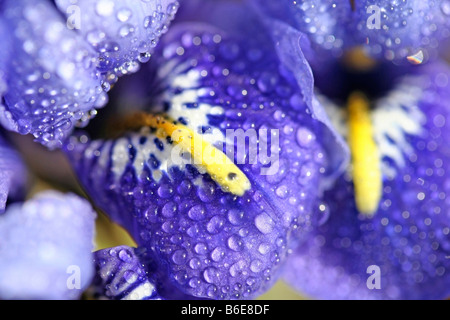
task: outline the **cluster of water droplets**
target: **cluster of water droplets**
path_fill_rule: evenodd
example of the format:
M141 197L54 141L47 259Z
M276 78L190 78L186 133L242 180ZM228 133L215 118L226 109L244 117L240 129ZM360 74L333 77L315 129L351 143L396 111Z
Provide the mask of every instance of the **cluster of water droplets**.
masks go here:
M128 134L114 141L73 141L69 151L79 177L96 202L114 219L127 227L141 246L151 249L169 270L169 278L184 292L195 296L219 299L251 298L264 291L277 279L280 268L294 242L320 218L311 215L311 205L317 192L319 175L324 172L325 160L318 133L320 125L315 126L294 80L285 78L275 54L263 54L268 49L233 40L218 32L206 31L187 32L180 27L166 35L161 51L157 51L147 66L151 70L162 68L158 74L165 74L165 68L170 65L170 76L179 79L170 87L163 79L157 79L165 90L157 101L163 103L169 115L181 94L190 92L190 76L180 77L175 72L185 75L193 73L201 76L196 86L204 93L192 95L195 99L182 102L194 113L203 105L221 106L223 112L215 113L211 107L203 130L220 129L223 133L228 129L266 129L270 136L260 137L260 141L268 140L269 150L275 136L280 139L279 157L272 162L278 168L269 175L261 175L261 169L270 166L269 162L237 165L252 182L252 189L240 197L225 192L209 176L188 165L183 168L162 166L161 154L140 160L137 168L140 146L155 142L155 133L150 131ZM109 156L120 157L115 148L119 142L122 152L120 169ZM195 121L188 116L177 120L189 127ZM154 143L154 154L161 143ZM250 150L256 146L247 146L246 155ZM171 146L163 142L165 151Z
M345 32L340 26L347 24L349 19L348 14L351 10L351 6L349 1L321 0L323 1L290 1L290 9L294 16L300 30L306 32L315 43L324 48L333 52L338 56L342 54L343 49L347 44L347 36Z
M316 46L329 50L336 56L342 55L346 49L356 46L362 46L374 57L398 61L422 51L424 59L435 58L440 40L450 37L450 2L446 0L416 1L398 0L368 1L347 1L322 0L318 1L286 1L282 4L287 10L280 15L289 18L286 20L295 25L300 31L305 32ZM272 9L270 4L259 4L268 8L269 14L281 10L279 5Z
M415 1L397 0L395 1L386 1L369 3L364 6L357 6L357 11L359 14L360 18L356 26L360 39L361 44L365 44L369 52L375 56L380 56L388 60L399 60L418 53L420 50L424 55L424 59L434 58L439 47L440 41L450 36L450 1L446 0L434 0L425 2L421 1ZM379 25L372 29L368 28L368 20L372 14L379 15ZM378 6L375 12L368 10L369 5L373 5Z
M37 2L26 0L15 1L7 1L4 5L4 15L8 31L12 35L11 58L5 71L8 90L4 95L5 105L0 108L0 116L2 124L9 129L24 134L32 133L38 141L51 148L60 147L75 125L82 127L86 125L108 101L107 93L120 76L137 71L140 63L147 62L161 35L165 33L178 8L178 1L154 1L142 0L138 3L109 0L89 1L56 1L59 10L72 19L74 13L67 8L78 8L79 25L69 25L51 3L46 1Z
M48 3L44 2L34 3L27 1L19 1L10 4L5 11L4 15L14 37L12 43L12 56L6 72L7 78L8 90L5 95L6 107L1 110L2 123L8 128L23 134L32 133L37 140L50 147L58 147L75 122L81 118L92 109L102 107L108 100L100 85L99 74L96 68L96 58L95 53L82 39L67 28L60 17Z
M149 1L151 0L129 1L103 0L93 1L80 1L76 4L80 7L81 17L78 32L82 34L87 42L98 52L98 69L103 75L105 81L103 85L106 90L117 81L120 76L136 72L139 68L140 63L145 63L150 59L151 53L162 35L166 32L178 9L179 5L177 1L171 0ZM61 0L57 1L60 10L65 11L72 1Z

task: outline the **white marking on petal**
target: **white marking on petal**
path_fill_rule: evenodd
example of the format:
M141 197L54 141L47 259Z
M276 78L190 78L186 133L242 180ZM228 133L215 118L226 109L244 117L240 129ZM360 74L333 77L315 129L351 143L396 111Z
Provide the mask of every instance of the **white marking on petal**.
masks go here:
M140 285L136 288L132 290L129 294L125 296L122 300L141 300L145 298L150 297L152 296L155 290L155 287L150 282L146 281Z
M409 155L413 152L413 148L409 143L407 139L408 135L418 136L422 134L422 126L425 120L425 116L418 106L418 102L422 95L422 89L416 84L405 82L400 85L388 95L376 101L374 110L372 116L376 142L379 147L381 159L388 159L392 160L397 168L403 168L405 165L405 155ZM387 177L392 178L395 176L397 170L385 161L382 164L382 171Z
M112 275L113 277L111 283L106 286L107 289L105 293L106 297L117 297L122 293L130 289L131 286L135 285L135 281L139 281L139 276L135 273L133 273L132 276L127 277L127 281L124 281L124 277L126 272L130 272L125 268L118 268L116 261L107 261L101 268L99 274L103 281L106 282ZM126 296L121 299L126 300L141 300L150 297L154 294L155 290L155 286L147 280L138 286L130 291Z
M209 122L208 115L221 115L225 112L222 107L205 103L199 103L201 97L208 96L211 90L200 86L202 76L198 69L193 69L185 71L192 67L188 64L181 64L175 58L165 64L159 69L157 82L162 83L162 87L174 88L181 89L174 92L168 89L159 100L170 106L167 114L172 120L178 121L182 117L186 122L188 127L195 132L202 134L202 138L207 142L213 145L222 145L226 138L219 128L210 127L212 129L202 133L202 129L209 126ZM170 168L175 166L183 170L186 162L181 163L180 158L175 159L178 155L174 145L169 144L165 139L159 139L164 147L162 151L156 146L154 140L157 136L149 131L148 128L143 128L140 133L133 133L129 136L132 146L136 149L136 154L132 164L136 171L137 176L140 176L143 171L145 163L149 160L151 154L161 163L157 169L149 166L152 172L153 180L158 181L162 176L162 172L169 172ZM128 140L125 137L117 140L112 153L112 170L116 179L119 180L130 161L129 156ZM140 138L144 136L148 139L144 144L140 144ZM196 106L191 108L187 106L196 104Z
M112 156L112 170L118 181L124 172L129 161L129 150L128 146L129 144L126 138L121 138L116 141L116 142L113 149Z

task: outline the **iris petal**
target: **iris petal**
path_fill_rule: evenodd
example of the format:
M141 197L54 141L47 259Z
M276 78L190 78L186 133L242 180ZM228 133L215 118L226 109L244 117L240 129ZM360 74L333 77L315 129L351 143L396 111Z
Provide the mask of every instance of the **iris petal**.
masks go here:
M9 129L23 134L32 133L39 142L51 148L60 147L63 141L71 131L76 122L85 123L94 114L93 110L101 107L106 103L107 97L101 86L95 51L78 36L74 31L67 28L66 23L48 1L37 1L22 0L18 1L4 1L4 18L9 28L9 32L13 37L12 41L11 56L6 73L8 90L4 97L7 104L0 109L0 119L2 124Z
M352 33L348 33L349 25L351 25L351 15L352 9L350 1L340 1L338 2L330 0L308 1L284 1L274 2L259 0L254 0L255 5L265 14L271 17L285 21L308 36L314 49L330 51L333 56L337 57L341 55L344 49L354 45ZM308 59L315 60L312 54Z
M325 127L322 133L322 139L327 142L324 147L328 157L329 168L321 182L322 188L326 189L333 183L335 179L344 169L349 162L350 157L350 153L347 145L340 134L336 131L323 107L317 100L315 94L315 85L316 79L313 75L309 62L313 54L309 42L304 34L284 23L275 19L266 19L265 24L271 32L272 39L276 44L276 50L279 57L284 66L294 75L304 97L304 100L313 117L320 121ZM330 73L328 68L330 63L321 63L320 70L327 70L327 80ZM333 83L332 87L336 84Z
M0 60L0 105L1 105L3 94L6 90L6 74L5 76L6 65L10 55L9 49L10 45L10 36L7 31L7 28L2 18L0 18L0 38L4 43L4 44L1 49Z
M255 3L267 13L272 16L288 21L295 27L309 36L316 50L322 53L323 57L330 57L330 54L323 55L325 50L335 57L341 56L345 50L355 46L363 46L370 55L377 58L406 62L407 57L422 52L426 59L436 59L437 49L441 40L450 36L449 16L450 12L448 1L429 1L425 3L419 0L413 1L396 1L392 0L376 1L371 0L361 1L342 1L338 2L331 0L309 1L285 1L276 5L265 1L256 0ZM311 60L322 60L311 55Z
M450 70L445 64L436 64L419 71L418 101L411 105L415 115L422 114L422 118L406 114L410 108L399 105L399 98L409 100L417 94L407 89L415 86L407 86L395 95L396 99L382 99L376 108L386 108L384 121L389 123L385 142L379 145L385 163L390 169L385 176L383 194L378 211L372 218L359 217L354 202L352 183L344 176L336 183L334 188L324 194L320 208L329 212L330 219L314 232L306 244L299 247L290 259L286 270L285 279L296 288L312 297L330 299L440 299L449 297L450 244L449 203L450 182L448 173L450 169L450 141L448 137L450 110L448 106ZM393 125L391 117L395 117L395 109L403 114L398 118L400 126ZM375 278L370 276L378 276L380 288L373 288ZM379 273L375 274L372 266L378 267ZM422 130L414 130L419 125Z
M244 149L245 161L241 165L236 154L231 158L250 181L252 187L240 197L227 192L194 164L176 165L172 160L174 145L159 137L155 131L144 129L138 132L129 132L115 140L88 140L85 136L67 145L66 150L82 183L95 202L116 221L125 226L131 233L138 244L152 252L156 261L165 271L168 283L185 293L198 297L221 299L254 297L263 292L276 280L289 250L322 216L310 214L310 207L318 192L320 176L327 167L321 140L323 130L327 130L321 122L313 119L295 78L280 62L269 35L255 32L252 38L239 39L239 34L227 33L205 24L187 23L172 26L146 68L147 99L141 109L151 113L163 112L202 135L206 141L225 152L227 148L219 143L226 142L226 129L270 133L257 139L267 143L268 153L279 150L278 160L249 163L250 153L259 147L246 143ZM246 25L261 30L256 19L252 20L247 11L239 11L232 4L234 16L247 14ZM221 16L228 11L222 6L208 16ZM272 174L262 174L271 164L274 165ZM233 21L228 24L237 28Z
M106 74L106 80L113 83L117 79L114 75L121 75L131 73L138 69L138 62L147 62L161 35L165 33L178 8L178 2L174 0L126 1L120 0L79 0L74 3L72 0L57 0L56 3L59 9L70 18L78 18L78 26L74 26L86 41L91 44L99 54L100 58L99 70Z
M1 133L0 136L0 213L4 212L8 198L18 198L24 190L26 179L26 170L22 160L15 150L14 151ZM6 46L2 46L0 57L0 108L2 108L2 94L6 91L5 70L5 66L9 56L8 45L10 39L2 19L0 19L0 37Z
M10 57L11 38L8 32L7 27L5 23L3 18L0 18L0 38L5 44L1 47L0 58L0 110L4 110L3 103L3 96L7 89L6 80L6 76L7 62Z
M0 269L2 276L0 280L0 298L5 299L77 299L90 283L94 271L91 254L93 247L93 239L95 214L88 202L73 195L64 195L54 192L45 192L22 204L13 204L9 206L5 214L0 217L0 229L2 236L2 244L0 248L0 258L2 262Z
M440 41L450 36L450 3L446 0L425 2L418 0L401 2L393 0L375 1L369 0L367 1L355 1L355 15L361 17L355 21L355 27L358 32L357 43L364 44L369 52L372 56L384 58L388 60L400 60L416 54L422 52L423 56L418 63L422 63L423 59L436 59L437 49Z

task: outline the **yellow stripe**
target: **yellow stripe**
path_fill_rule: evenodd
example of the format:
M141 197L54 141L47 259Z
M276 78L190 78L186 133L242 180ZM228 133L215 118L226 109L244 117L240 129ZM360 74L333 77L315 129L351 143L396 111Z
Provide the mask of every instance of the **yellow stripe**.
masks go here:
M361 213L368 215L373 215L378 208L382 193L382 176L381 172L379 151L373 137L373 129L370 114L369 102L365 96L361 93L357 92L352 94L349 98L348 104L349 118L349 145L351 150L353 173L353 181L354 185L356 206Z
M138 129L145 126L155 129L157 137L165 139L167 136L184 151L189 152L193 159L194 165L198 166L206 171L211 177L216 182L220 185L225 192L229 192L235 195L241 196L250 189L251 183L243 172L221 151L203 139L201 135L196 133L188 127L160 115L154 115L143 113L138 113L125 120L123 123L127 129Z

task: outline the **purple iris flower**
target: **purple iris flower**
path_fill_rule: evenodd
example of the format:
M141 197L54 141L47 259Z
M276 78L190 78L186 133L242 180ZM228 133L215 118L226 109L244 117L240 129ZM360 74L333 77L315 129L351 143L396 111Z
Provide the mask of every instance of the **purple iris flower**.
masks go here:
M361 196L363 201L370 202L371 197L356 189L362 185L357 180L355 164L337 180L332 188L326 191L315 209L329 214L328 221L312 232L305 243L295 250L288 263L284 277L292 286L312 297L330 299L441 299L449 296L450 241L449 202L447 198L450 186L449 174L450 144L446 134L449 122L449 109L448 102L450 91L448 80L450 76L450 67L442 62L420 68L389 81L392 87L381 96L373 100L372 118L374 139L378 147L379 167L366 168L381 173L381 186L372 190L380 192L376 201L377 208L368 215L362 213L358 200ZM349 115L345 109L330 102L329 108L340 121L335 122L351 142L350 134L345 124ZM370 176L365 174L366 181L370 181Z
M335 134L317 111L319 104L311 94L312 80L309 67L305 61L291 55L301 68L295 73L288 70L282 59L288 59L282 46L291 46L289 40L274 46L275 33L268 32L248 6L225 1L199 2L181 3L180 14L160 43L148 64L143 65L140 72L118 83L117 111L121 133L110 128L95 138L82 133L70 140L65 149L84 188L100 208L129 231L138 245L137 253L128 248L131 266L116 257L121 248L101 252L98 256L100 274L105 274L96 283L115 283L124 290L105 291L103 295L118 298L127 298L155 287L154 297L173 298L185 296L214 299L250 299L264 293L279 277L288 253L324 216L320 213L311 214L315 198L321 188L321 177L332 176L344 161L345 151L340 152ZM136 275L128 282L123 279L125 273L113 271L122 265ZM333 146L334 156L323 148L324 136ZM197 153L215 152L216 158L211 162ZM143 261L147 272L137 270L132 261ZM140 277L139 273L159 276L153 279ZM303 90L299 83L307 83Z
M31 135L50 150L62 147L87 195L98 208L128 231L138 247L118 246L91 253L95 214L89 204L76 196L47 193L21 204L11 203L24 194L26 174L19 155L0 138L0 211L7 211L0 216L0 259L0 273L13 276L0 279L0 298L77 299L85 289L96 298L121 299L252 299L267 291L281 276L295 288L313 298L336 299L438 299L449 297L450 244L449 239L450 143L445 134L449 128L450 67L438 58L438 42L449 36L448 1L350 1L337 4L331 1L281 1L183 0L94 0L0 1L0 35L4 44L0 49L0 122L5 129ZM382 60L408 61L421 66L395 66ZM103 116L91 120L104 105Z
M346 173L342 174L320 198L315 210L326 213L330 217L309 235L306 242L298 247L290 258L284 276L288 283L310 297L326 299L440 299L449 297L450 240L450 223L448 195L450 190L449 169L450 145L446 135L449 119L450 70L448 64L437 57L437 42L448 35L448 1L404 1L400 2L384 1L375 3L382 9L382 28L377 31L366 27L364 12L372 2L362 1L336 3L325 1L313 4L308 1L286 2L286 11L266 5L263 9L267 24L272 24L282 17L307 35L312 45L303 47L305 54L311 57L317 95L327 111L336 130L340 132L349 145L351 160ZM409 60L414 66L396 66L369 58L366 54L400 62ZM433 52L434 61L425 62L424 56ZM322 49L327 49L339 59L333 59ZM412 55L415 49L422 55ZM322 65L316 62L329 60ZM363 45L363 50L353 48ZM365 37L368 42L359 41Z

